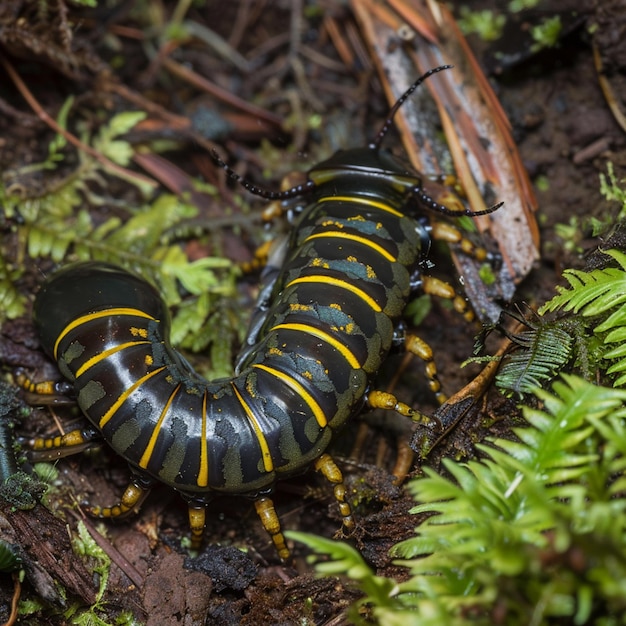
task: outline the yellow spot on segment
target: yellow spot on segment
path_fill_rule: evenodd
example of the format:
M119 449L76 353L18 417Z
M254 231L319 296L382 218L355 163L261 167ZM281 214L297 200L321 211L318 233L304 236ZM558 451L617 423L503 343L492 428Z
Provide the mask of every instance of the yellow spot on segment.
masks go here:
M326 220L322 222L322 226L326 227L329 226L334 226L340 229L344 228L343 224L340 223L334 220Z
M305 276L303 277L297 278L288 283L285 288L289 287L296 284L313 283L313 284L318 283L321 285L332 285L349 291L361 298L367 305L375 311L378 312L382 311L381 307L374 299L362 290L348 282L343 280L327 276Z
M132 347L149 344L149 341L134 341L121 344L99 353L85 362L76 372L75 376L78 378L91 368L112 355L119 352Z
M101 419L98 427L103 428L122 405L134 391L154 376L162 372L165 368L165 366L154 370L142 377L122 393Z
M368 198L356 196L330 196L319 199L318 202L337 201L354 203L373 207L389 213L395 216L402 217L404 214L381 202Z
M331 326L331 330L335 332L343 332L348 334L352 334L354 333L355 325L354 323L349 323L349 324L338 326L335 325Z
M254 430L261 449L264 468L267 473L273 471L273 462L267 441L255 416L235 385L231 382L232 387L236 396L244 410Z
M309 306L311 305L307 305L296 303L290 303L289 307L291 311L308 311L312 310L313 307Z
M320 406L308 391L297 381L290 376L281 371L262 364L255 364L253 367L267 372L274 376L295 391L301 397L311 410L320 428L326 427L327 423L326 417Z
M73 330L94 320L116 315L125 316L141 317L153 321L158 321L153 317L146 313L138 309L125 307L113 308L85 315L74 320L64 328L57 338L54 348L54 357L57 361L58 346L65 336Z
M150 355L146 355L144 361L145 365L148 366L152 366L154 362L153 357Z
M202 408L202 419L200 447L200 464L197 481L197 485L200 487L206 487L208 484L209 466L208 462L207 423L207 393L205 390L204 394Z
M369 265L367 265L366 268L367 273L367 277L371 279L375 279L376 278L376 274L373 268Z
M387 260L394 263L398 258L391 254L381 246L370 240L365 237L350 233L331 231L329 232L324 232L311 235L305 239L305 242L315 239L330 238L334 237L344 240L349 240L357 242L373 250L382 256Z
M148 444L139 462L139 466L145 469L147 466L154 452L159 435L161 431L162 425L169 411L171 405L173 401L180 389L180 385L178 385L170 395L165 405L162 410L157 422L154 427Z
M351 351L337 339L327 333L312 326L300 323L283 323L273 327L270 332L276 330L284 329L302 332L315 337L327 343L337 350L346 360L353 369L360 369L361 365L357 359Z
M148 335L148 332L146 328L134 327L130 327L130 331L133 336L138 336L143 338L146 339Z

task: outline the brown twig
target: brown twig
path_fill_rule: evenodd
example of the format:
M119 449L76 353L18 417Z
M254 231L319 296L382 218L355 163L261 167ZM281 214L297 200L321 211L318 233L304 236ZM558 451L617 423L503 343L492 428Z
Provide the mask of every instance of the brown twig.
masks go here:
M148 185L155 188L158 184L152 179L127 169L113 162L93 148L81 141L71 133L63 128L45 111L20 77L11 63L0 53L0 61L19 91L32 109L41 120L53 130L62 136L70 143L95 159L106 169L126 179L134 179L144 185Z
M347 68L353 67L355 58L353 52L347 44L345 39L340 31L336 20L331 16L329 15L324 17L323 21L323 25L327 32L339 56Z
M233 106L247 112L251 115L256 116L281 128L283 121L281 117L262 108L248 102L238 97L215 84L191 70L181 65L170 58L162 58L162 64L167 70L181 79Z
M18 606L21 594L21 583L19 577L19 572L14 572L12 576L14 584L14 590L11 602L11 612L7 621L2 624L2 626L12 626L16 623L18 616Z
M601 89L609 107L616 121L625 132L626 130L626 116L621 109L619 102L611 85L604 72L603 64L601 55L595 43L592 48L593 54L594 64Z
M69 509L66 511L76 519L82 522L94 541L120 569L130 580L134 584L139 588L143 588L144 582L144 577L116 548L96 530L90 520L83 515L79 515L76 511Z

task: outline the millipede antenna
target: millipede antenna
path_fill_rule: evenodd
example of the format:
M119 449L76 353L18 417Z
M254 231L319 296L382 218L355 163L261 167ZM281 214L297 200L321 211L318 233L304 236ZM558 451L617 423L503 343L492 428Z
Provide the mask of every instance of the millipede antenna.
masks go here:
M435 201L432 197L425 193L420 186L416 186L412 190L413 195L420 201L425 209L453 217L463 217L461 216L476 217L491 214L503 206L505 202L501 202L483 210L475 211L466 208L464 211L451 209Z
M210 155L219 167L226 171L229 178L236 181L248 191L254 195L270 200L284 200L303 195L315 188L315 183L310 180L286 190L280 191L272 190L255 185L239 175L227 164L223 161L216 150L212 148Z
M385 121L381 129L374 140L367 146L373 150L378 150L382 141L391 127L392 126L395 115L399 109L412 93L427 79L434 74L454 67L451 65L441 65L426 72L413 83L398 99L389 111L388 117Z

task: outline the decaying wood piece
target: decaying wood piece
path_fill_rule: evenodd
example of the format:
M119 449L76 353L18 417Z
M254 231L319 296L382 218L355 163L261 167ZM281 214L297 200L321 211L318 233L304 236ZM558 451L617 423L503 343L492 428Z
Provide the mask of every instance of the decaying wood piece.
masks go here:
M435 66L450 64L455 66L453 70L441 73L405 105L396 118L402 139L413 165L425 175L434 176L451 171L446 162L451 158L458 178L472 210L479 211L496 202L504 202L503 208L487 216L475 218L477 229L484 234L489 233L497 243L503 262L493 285L487 287L479 276L479 267L474 261L461 255L455 256L455 262L464 282L465 289L474 307L483 319L497 320L501 309L497 302L508 302L512 297L516 286L528 273L539 255L539 234L534 214L536 202L529 180L512 139L509 124L490 86L448 10L432 0L409 3L405 0L390 0L387 4L370 0L352 0L352 7L371 50L390 102L394 101L418 75ZM439 122L428 115L427 99L436 101ZM443 150L436 136L440 126L444 128L449 151Z
M61 607L66 606L65 592L77 597L87 605L93 605L96 599L96 588L93 575L73 551L66 523L56 517L40 504L36 504L32 509L25 510L12 506L8 506L1 500L0 513L6 519L4 532L12 532L14 536L13 543L18 546L27 578L37 592L45 601ZM64 592L59 590L58 585L63 586Z

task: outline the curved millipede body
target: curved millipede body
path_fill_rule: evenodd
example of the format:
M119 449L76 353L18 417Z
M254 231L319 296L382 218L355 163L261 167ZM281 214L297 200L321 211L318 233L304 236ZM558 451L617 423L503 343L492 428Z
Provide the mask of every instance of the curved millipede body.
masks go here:
M78 446L98 434L129 463L133 473L132 483L116 507L92 510L97 514L116 517L131 510L156 481L180 491L189 503L193 539L198 543L203 529L205 505L217 494L241 494L254 498L258 512L281 557L289 554L269 495L278 479L299 473L312 465L333 483L346 528L353 526L349 505L345 501L341 473L325 450L338 430L368 402L372 406L394 409L411 416L414 411L391 396L370 390L370 384L393 344L401 343L400 320L408 300L417 287L452 299L463 312L465 305L445 283L423 276L421 269L432 234L423 210L457 214L431 200L423 191L421 178L378 147L392 117L370 147L342 151L309 171L307 184L284 192L269 192L242 181L254 194L279 199L294 197L307 199L295 222L285 255L273 263L233 378L205 381L169 344L169 315L158 293L145 281L121 269L101 263L85 263L59 270L41 289L35 303L35 317L43 348L58 362L61 372L74 386L78 403L92 426L52 440L39 440L34 446L44 449ZM428 346L415 337L406 347L426 360L432 390L440 391ZM426 74L398 101L392 115L419 83L445 65Z

